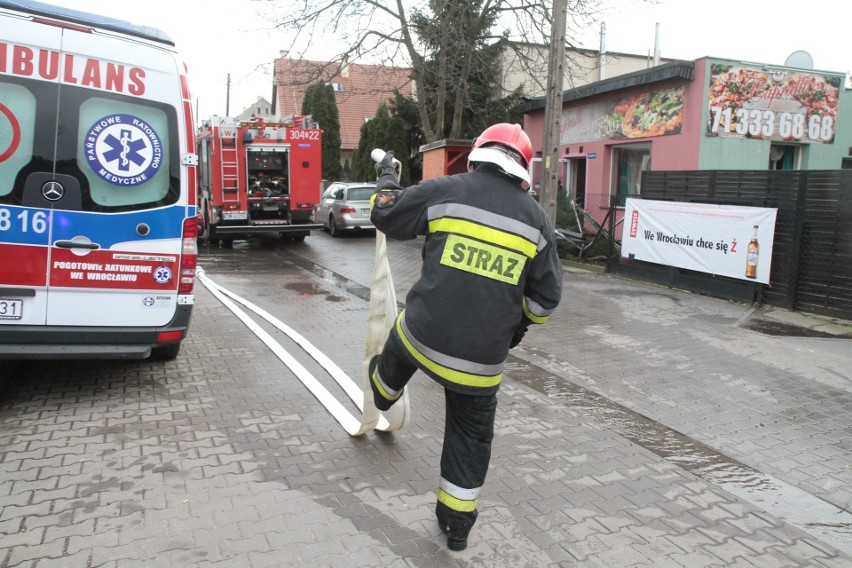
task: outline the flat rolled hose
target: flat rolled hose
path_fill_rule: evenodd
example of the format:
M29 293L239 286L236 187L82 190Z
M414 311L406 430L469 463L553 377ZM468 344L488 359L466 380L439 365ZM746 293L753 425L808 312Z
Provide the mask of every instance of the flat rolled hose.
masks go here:
M380 231L376 230L376 243L375 266L371 291L369 312L362 370L363 383L362 388L364 395L361 423L363 428L369 429L376 428L383 431L392 431L402 428L408 423L410 412L408 389L404 389L401 396L388 411L381 413L374 405L368 370L369 363L373 356L380 354L397 317L397 301L387 255L386 236ZM388 423L386 427L378 422L382 414Z

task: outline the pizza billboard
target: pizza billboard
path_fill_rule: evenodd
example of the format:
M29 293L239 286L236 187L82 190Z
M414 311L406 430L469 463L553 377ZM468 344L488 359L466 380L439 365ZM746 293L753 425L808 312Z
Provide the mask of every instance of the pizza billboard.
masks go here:
M596 103L581 105L573 105L562 110L560 145L598 141L654 137L681 133L683 118L684 86L669 89L649 90L630 96Z
M706 132L708 136L733 137L804 143L833 143L838 118L839 92L845 77L810 72L787 70L766 70L762 67L720 64L711 65L708 92L709 115Z

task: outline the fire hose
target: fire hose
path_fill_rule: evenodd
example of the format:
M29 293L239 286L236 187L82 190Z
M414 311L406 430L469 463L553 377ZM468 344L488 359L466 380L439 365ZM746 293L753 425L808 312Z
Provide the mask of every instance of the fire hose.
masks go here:
M396 308L390 272L377 265L375 280L383 281L390 286L390 295L386 289L377 294L374 288L371 294L367 337L362 365L362 380L360 386L325 354L303 336L270 313L246 299L221 286L206 276L203 268L198 267L196 273L198 280L272 351L294 374L351 436L359 436L371 430L391 431L404 427L408 420L409 406L407 395L403 396L390 411L382 413L374 405L367 370L369 359L380 351L390 328L384 329L392 312L395 319ZM297 344L330 375L362 413L360 417L354 416L323 384L242 308L258 315ZM387 261L386 249L377 239L377 259L384 254L384 265Z
M407 424L410 416L410 407L407 388L389 411L381 412L374 405L368 372L369 360L380 352L395 322L397 314L397 301L387 254L386 236L376 229L375 265L371 290L365 345L361 367L362 380L360 386L326 355L303 336L263 309L212 281L199 266L196 272L198 280L268 346L273 353L287 366L339 423L350 436L360 436L373 429L388 432L402 428ZM360 418L355 416L342 404L294 357L240 307L240 305L260 316L296 343L322 367L336 382L362 413ZM382 150L373 150L373 158L380 152L378 163L385 154Z

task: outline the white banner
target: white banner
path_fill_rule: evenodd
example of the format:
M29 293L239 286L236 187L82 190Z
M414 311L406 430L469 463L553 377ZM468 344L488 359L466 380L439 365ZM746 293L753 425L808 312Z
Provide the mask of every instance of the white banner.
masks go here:
M717 275L764 283L769 281L777 209L723 205L645 200L628 198L626 201L621 256L638 260L704 272Z

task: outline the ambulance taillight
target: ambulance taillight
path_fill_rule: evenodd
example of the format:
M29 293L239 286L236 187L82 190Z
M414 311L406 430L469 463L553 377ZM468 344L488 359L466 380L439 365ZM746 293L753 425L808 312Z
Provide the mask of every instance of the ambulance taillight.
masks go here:
M182 251L180 265L180 278L178 292L180 294L189 294L193 291L195 280L195 272L197 264L197 256L198 252L197 243L198 230L197 217L191 217L184 220L183 228Z

